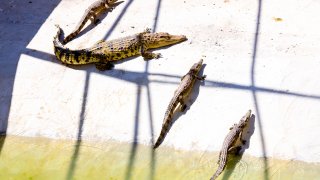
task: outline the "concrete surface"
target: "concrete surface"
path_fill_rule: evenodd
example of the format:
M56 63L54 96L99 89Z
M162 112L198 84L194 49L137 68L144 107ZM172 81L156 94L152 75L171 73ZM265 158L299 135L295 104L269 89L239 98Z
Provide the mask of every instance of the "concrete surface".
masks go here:
M166 0L152 1L146 0L134 1L127 0L106 16L99 25L80 36L68 45L72 48L80 48L89 47L101 39L112 39L140 32L147 27L175 34L185 34L189 41L168 48L156 50L163 55L162 59L145 62L142 57L137 57L116 65L113 71L99 72L92 65L77 67L67 67L58 62L53 54L52 39L56 32L54 24L59 24L67 34L72 31L87 6L93 1L57 0L46 1L34 0L24 1L11 0L0 2L0 108L0 119L1 131L10 135L50 137L55 139L94 140L105 141L111 139L124 142L135 142L150 145L159 134L165 110L179 82L181 76L185 74L193 63L203 58L206 65L202 72L208 76L204 84L198 83L191 101L192 105L174 124L162 145L187 150L218 151L230 126L238 121L251 108L255 116L255 125L249 148L245 154L261 157L272 157L284 159L295 159L310 162L320 162L320 110L320 74L319 43L320 37L319 14L320 2L315 0L296 1L253 1L245 0L241 1L229 0L224 1Z

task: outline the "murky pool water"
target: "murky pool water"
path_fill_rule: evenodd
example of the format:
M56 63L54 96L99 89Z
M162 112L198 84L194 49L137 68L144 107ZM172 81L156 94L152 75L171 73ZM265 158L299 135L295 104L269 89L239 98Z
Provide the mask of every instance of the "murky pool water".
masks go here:
M153 151L150 147L142 145L137 145L113 141L101 142L82 142L76 143L72 141L46 139L44 138L31 138L12 136L6 136L1 149L1 139L0 143L0 179L111 179L109 180L124 179L193 179L198 180L205 179L209 179L216 169L217 165L218 152L183 151L175 150L171 148L163 148ZM244 154L242 158L233 158L224 173L220 175L219 179L302 179L306 179L311 180L320 179L320 163L306 163L299 161L289 161L270 159L256 158Z

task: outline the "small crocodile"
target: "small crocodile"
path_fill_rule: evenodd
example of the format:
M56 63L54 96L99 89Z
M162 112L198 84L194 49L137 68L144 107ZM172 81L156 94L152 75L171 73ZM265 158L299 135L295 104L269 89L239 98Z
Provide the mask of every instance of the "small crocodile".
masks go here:
M153 148L157 148L163 141L166 135L167 134L172 123L172 117L174 113L178 106L179 104L180 106L180 111L182 112L186 109L187 105L186 106L185 102L191 93L192 90L196 80L204 80L206 77L206 75L199 77L198 74L202 66L203 61L202 58L199 62L194 64L191 68L188 73L181 78L181 82L178 88L175 92L173 97L170 102L165 113L161 131L159 136Z
M54 53L59 60L63 63L66 64L78 65L94 63L96 66L96 68L102 71L111 69L114 66L111 62L134 56L141 55L143 56L145 60L150 59L156 58L156 59L161 57L161 54L148 51L150 49L158 48L175 44L182 42L188 39L183 35L171 35L165 32L153 33L148 29L141 33L130 36L109 41L100 41L90 48L77 50L71 50L62 45L60 41L60 37L63 33L63 31L57 24L56 26L58 29L57 35L55 36L53 41L54 47Z
M99 21L97 18L99 15L105 12L111 12L115 7L116 6L122 3L123 1L116 2L119 0L99 0L97 1L96 1L87 8L79 23L77 25L74 31L67 36L66 37L63 41L62 44L66 44L67 43L73 39L79 34L81 30L89 19L95 24Z
M217 178L222 172L225 168L227 164L228 155L232 153L238 154L241 149L241 145L243 145L247 142L243 139L243 134L242 134L244 129L248 124L251 118L251 110L248 110L248 112L241 119L238 124L234 124L230 129L230 131L225 138L223 144L221 151L220 151L218 163L219 164L218 168L210 180L213 180Z

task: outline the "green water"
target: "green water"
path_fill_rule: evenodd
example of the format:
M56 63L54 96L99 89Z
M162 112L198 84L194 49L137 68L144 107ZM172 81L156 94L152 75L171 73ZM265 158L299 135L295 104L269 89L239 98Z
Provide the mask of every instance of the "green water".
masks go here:
M108 179L112 180L121 179L187 179L209 179L217 168L217 163L218 153L194 151L181 151L162 147L155 151L147 146L124 143L120 143L115 141L99 142L86 142L76 143L71 141L55 140L40 138L31 138L12 136L7 136L2 146L0 157L0 179L97 179ZM271 159L256 158L244 154L242 158L233 158L225 171L220 175L219 179L306 179L310 180L315 179L320 179L320 163L306 163L298 161L287 161Z

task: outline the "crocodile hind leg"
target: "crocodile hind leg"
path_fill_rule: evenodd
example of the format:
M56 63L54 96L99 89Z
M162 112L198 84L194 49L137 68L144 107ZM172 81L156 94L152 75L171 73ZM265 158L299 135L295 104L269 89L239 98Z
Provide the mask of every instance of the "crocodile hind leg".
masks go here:
M182 112L184 112L186 110L187 106L183 99L183 97L181 94L179 97L179 100L178 100L180 104L180 106L179 110Z
M96 63L95 64L96 68L101 71L110 70L115 66L113 64L109 62L106 63L100 62Z
M228 153L236 155L239 155L242 149L242 146L238 145L240 146L234 146L228 149Z
M180 109L181 112L184 112L186 110L187 106L186 104L181 104Z
M202 81L205 80L206 76L207 75L200 76L194 75L194 77L198 80Z

